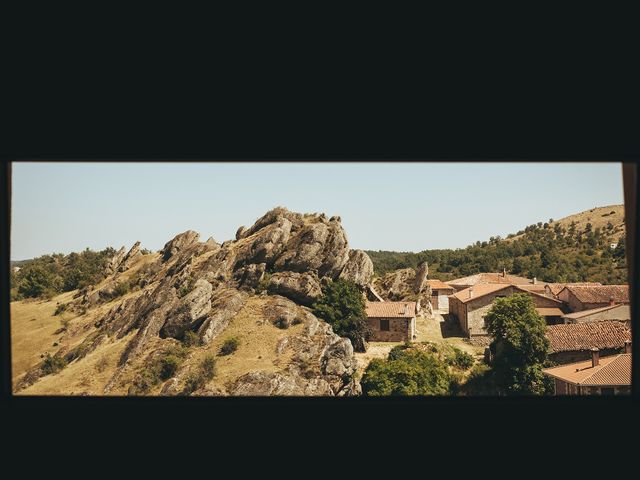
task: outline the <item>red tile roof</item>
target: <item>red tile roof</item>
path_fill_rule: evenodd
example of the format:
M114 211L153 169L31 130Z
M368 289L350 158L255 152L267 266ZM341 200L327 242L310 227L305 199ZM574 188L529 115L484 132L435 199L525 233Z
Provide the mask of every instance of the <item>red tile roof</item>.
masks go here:
M541 308L536 308L536 311L542 316L560 316L564 315L564 313L560 308L554 307L539 307Z
M411 318L416 316L416 309L417 305L416 302L366 302L366 312L368 317L379 318Z
M548 283L547 285L554 296L556 295L567 286L587 286L602 285L598 282L575 282L573 283Z
M578 319L602 312L604 312L613 309L617 309L626 310L625 312L620 314L620 318L617 318L619 314L616 314L616 320L630 320L630 306L621 304L617 304L615 305L609 305L602 307L576 312L564 315L565 318L570 319Z
M450 296L464 303L474 300L495 292L513 287L511 284L476 284L476 285L460 291ZM471 291L472 296L469 295Z
M607 357L600 357L598 366L592 367L592 361L589 360L551 368L542 370L546 374L573 384L584 386L625 386L631 384L631 354L620 354Z
M596 285L594 286L566 286L565 288L575 296L581 303L605 303L610 301L610 299L617 303L622 303L629 302L629 290L628 285Z
M433 289L431 290L449 290L451 291L455 289L452 286L437 279L429 279L431 280L427 280L428 285Z
M631 341L631 330L627 322L617 321L605 321L569 324L553 325L547 326L546 332L546 336L550 343L549 349L549 353L555 353L567 351L576 351L589 350L592 348L604 349L619 348L624 347L626 341Z
M492 283L521 284L532 284L532 280L522 277L507 274L503 277L503 273L481 273L445 282L450 285L456 285L460 286Z

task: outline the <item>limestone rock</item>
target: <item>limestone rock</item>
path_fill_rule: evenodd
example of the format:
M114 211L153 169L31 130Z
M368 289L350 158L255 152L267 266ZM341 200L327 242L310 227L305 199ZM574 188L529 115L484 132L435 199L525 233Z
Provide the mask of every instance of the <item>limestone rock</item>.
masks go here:
M255 288L263 278L266 270L266 263L261 263L259 264L253 264L247 265L239 269L234 272L234 277L240 286L243 286L251 288Z
M426 261L420 264L416 272L414 283L414 292L417 294L421 292L427 284L428 266Z
M205 318L198 330L198 334L200 338L204 343L208 344L221 332L225 329L229 322L241 309L247 297L247 294L234 289L222 289L221 291L214 293L210 315Z
M132 247L122 260L120 264L117 269L118 272L123 272L130 268L131 266L142 254L140 251L140 241L137 241Z
M314 274L308 273L284 272L280 272L272 275L269 280L268 291L274 293L284 296L306 306L311 306L322 294L320 283L318 279Z
M161 336L177 338L181 337L185 331L194 328L212 309L211 299L213 288L210 282L200 279L195 282L193 290L184 296L176 307L169 313L165 322L160 332Z
M373 263L368 255L363 250L350 250L348 260L341 273L339 278L345 279L353 281L361 287L363 288L371 282L374 274L374 268Z

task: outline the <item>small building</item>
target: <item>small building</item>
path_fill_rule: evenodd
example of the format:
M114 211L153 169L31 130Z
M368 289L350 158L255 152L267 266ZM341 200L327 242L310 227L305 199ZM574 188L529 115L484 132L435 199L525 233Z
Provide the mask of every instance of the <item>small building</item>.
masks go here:
M482 335L487 335L485 316L491 308L496 298L505 297L518 293L526 293L531 296L539 314L544 317L547 324L561 323L564 314L562 302L537 293L525 290L516 285L502 284L479 284L449 296L449 312L456 316L462 330L468 337Z
M586 286L603 285L598 282L574 282L572 283L547 283L544 288L547 295L557 299L557 295L567 286Z
M448 297L455 293L455 288L437 279L430 279L426 282L431 288L431 297L430 299L433 310L442 310L447 311L449 310Z
M591 358L591 348L598 348L602 357L622 353L628 350L627 343L631 343L631 329L630 322L620 321L602 321L598 322L554 325L546 327L546 336L549 341L548 359L559 365L587 360Z
M555 395L631 395L631 352L600 358L599 350L595 347L592 351L592 359L542 370L544 374L554 378Z
M573 286L565 286L558 294L557 298L566 304L572 312L587 310L608 306L614 304L629 304L629 289L628 285L605 285Z
M630 321L631 317L630 308L629 304L614 304L608 306L566 314L563 317L564 323L575 323L598 322L610 320Z
M504 268L502 273L481 273L445 282L446 283L451 286L458 292L473 286L483 284L498 284L521 285L535 285L539 284L544 285L544 283L538 282L536 278L530 279L523 277L507 274Z
M415 338L416 328L417 302L366 302L366 312L369 325L372 331L371 341L390 342L400 342L411 341Z

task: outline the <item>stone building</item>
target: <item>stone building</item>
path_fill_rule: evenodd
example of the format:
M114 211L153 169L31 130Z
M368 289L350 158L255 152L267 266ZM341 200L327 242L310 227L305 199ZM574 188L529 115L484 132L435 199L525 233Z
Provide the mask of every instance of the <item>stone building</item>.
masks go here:
M609 320L630 321L631 317L630 308L629 304L615 304L608 306L566 314L563 317L564 323L575 323L598 322Z
M603 284L597 282L576 282L572 283L549 283L545 284L544 288L547 295L553 298L557 298L557 295L567 286L598 286Z
M592 356L590 360L544 369L543 373L553 378L555 387L555 395L631 395L631 352L601 358L599 350L595 347L591 352Z
M431 295L430 300L433 310L440 310L447 311L449 310L448 297L455 293L455 288L439 280L434 279L430 279L426 282L431 288Z
M629 348L626 344L631 342L631 330L630 321L602 321L598 322L554 325L546 327L546 336L549 341L548 359L559 365L587 360L591 358L591 348L598 348L601 356L608 356L625 352Z
M449 297L449 312L456 317L463 332L469 337L487 335L485 316L491 308L496 298L505 297L518 293L526 293L531 296L539 314L544 317L547 324L558 323L564 314L562 302L533 292L522 289L516 285L502 284L479 284L461 291Z
M371 341L393 342L413 341L416 331L416 316L418 312L417 302L366 302L366 310L368 323L373 333Z
M558 294L557 298L567 304L572 312L587 310L608 306L614 304L629 304L629 290L628 285L601 285L579 286L565 286Z

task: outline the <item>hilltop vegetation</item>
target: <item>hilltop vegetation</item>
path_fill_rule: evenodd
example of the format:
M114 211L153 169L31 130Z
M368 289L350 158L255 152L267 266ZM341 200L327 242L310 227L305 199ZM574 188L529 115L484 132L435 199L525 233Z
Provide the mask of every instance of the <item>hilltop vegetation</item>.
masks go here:
M503 239L498 236L492 237L487 241L478 242L463 249L426 250L419 253L379 251L367 251L374 264L375 274L380 275L402 268L416 268L423 260L429 263L430 277L444 281L478 273L500 271L504 268L510 273L549 282L566 282L595 281L607 284L627 283L625 239L625 228L621 205L594 209L555 222L551 219L528 226L524 229ZM614 249L610 248L611 243L618 243Z

